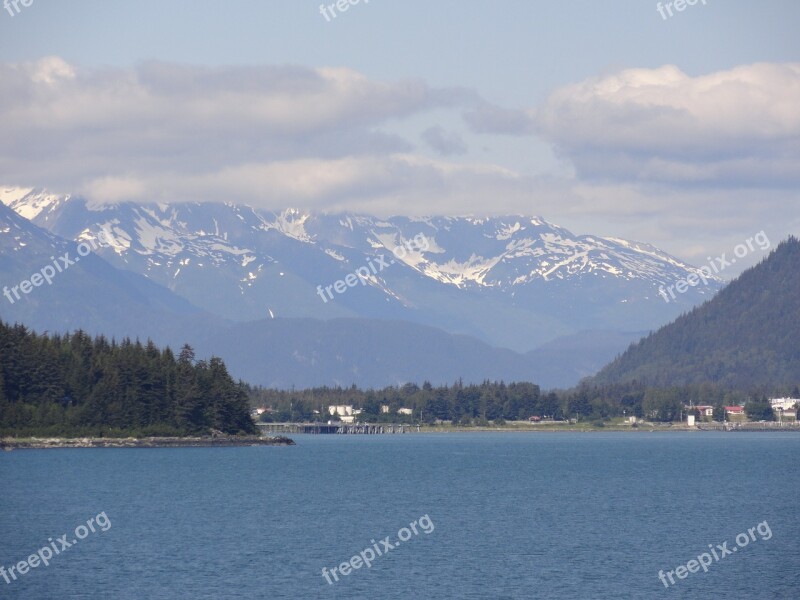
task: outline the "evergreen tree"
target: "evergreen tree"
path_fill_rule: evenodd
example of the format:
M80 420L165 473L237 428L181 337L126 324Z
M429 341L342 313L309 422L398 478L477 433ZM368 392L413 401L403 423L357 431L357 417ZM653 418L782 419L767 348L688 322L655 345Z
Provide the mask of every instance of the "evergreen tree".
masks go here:
M81 330L66 336L40 336L18 325L12 327L0 322L0 434L33 434L44 431L48 434L104 435L109 432L127 433L158 432L207 434L210 427L232 434L257 432L248 410L248 399L244 383L234 383L221 359L195 363L194 351L188 345L183 347L177 361L170 349L160 350L151 340L145 344L127 339L118 344L99 337L93 340Z

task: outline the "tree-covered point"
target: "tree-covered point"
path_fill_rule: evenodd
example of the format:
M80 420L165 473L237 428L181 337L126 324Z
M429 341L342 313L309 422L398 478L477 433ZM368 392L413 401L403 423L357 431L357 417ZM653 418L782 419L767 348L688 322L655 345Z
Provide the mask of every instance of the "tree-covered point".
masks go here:
M80 331L66 335L37 335L21 325L10 326L0 322L0 435L109 436L205 435L212 429L229 434L256 433L257 429L249 415L248 399L244 384L234 382L220 358L196 361L191 347L185 345L177 359L169 348L160 349L151 342L145 344L127 339L117 342L101 337L92 338Z

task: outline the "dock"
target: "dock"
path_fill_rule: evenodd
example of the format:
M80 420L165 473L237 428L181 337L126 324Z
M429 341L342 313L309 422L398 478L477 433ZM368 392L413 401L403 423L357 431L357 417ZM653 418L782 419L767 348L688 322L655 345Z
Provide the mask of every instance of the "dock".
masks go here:
M336 423L332 424L320 423L257 423L262 435L311 434L372 435L383 434L401 434L419 431L419 426L404 424L354 424Z

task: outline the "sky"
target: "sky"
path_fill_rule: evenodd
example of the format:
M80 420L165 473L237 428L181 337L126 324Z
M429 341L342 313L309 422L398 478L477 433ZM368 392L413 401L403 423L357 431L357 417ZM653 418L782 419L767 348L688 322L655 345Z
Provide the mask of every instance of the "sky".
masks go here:
M645 0L512 1L362 0L356 4L299 0L160 1L26 0L0 8L0 185L37 187L84 196L96 204L129 200L238 202L271 209L291 207L388 215L537 215L580 234L611 236L651 243L699 266L763 231L773 243L800 231L800 6L796 0L697 0L693 5ZM731 275L765 256L760 250L739 261Z

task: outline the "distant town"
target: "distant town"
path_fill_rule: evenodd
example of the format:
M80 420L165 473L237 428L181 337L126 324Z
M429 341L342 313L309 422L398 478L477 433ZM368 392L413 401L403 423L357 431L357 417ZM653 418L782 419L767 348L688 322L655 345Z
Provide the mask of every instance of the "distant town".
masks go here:
M730 406L718 405L694 404L684 405L682 413L677 421L689 427L702 427L706 424L726 424L737 425L750 423L797 424L797 416L800 405L800 398L769 398L767 414L757 403ZM373 414L351 404L327 405L327 410L313 410L312 422L330 425L342 424L349 425L378 423L419 424L424 421L424 416L410 407L393 407L387 404L380 404L378 419L370 418ZM538 425L561 423L576 424L580 420L576 418L541 414L514 421L508 421L502 418L483 422L470 422L435 419L427 424L439 426L457 425L461 426L480 425L509 426L513 424ZM251 415L257 422L268 423L290 422L288 420L280 421L280 411L272 407L262 406L252 409ZM648 415L624 415L616 422L636 428L649 422Z

